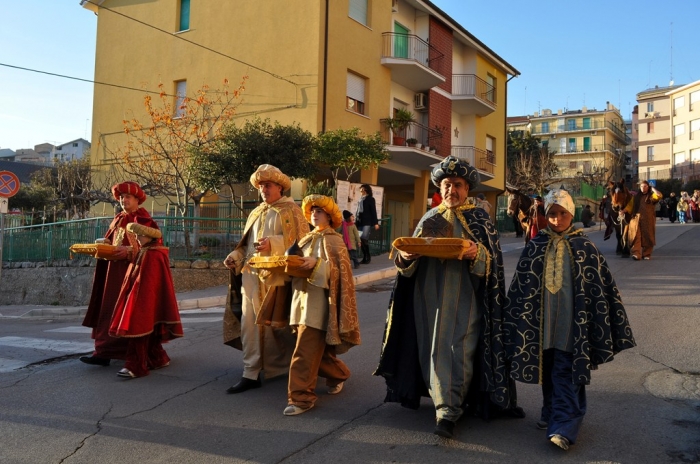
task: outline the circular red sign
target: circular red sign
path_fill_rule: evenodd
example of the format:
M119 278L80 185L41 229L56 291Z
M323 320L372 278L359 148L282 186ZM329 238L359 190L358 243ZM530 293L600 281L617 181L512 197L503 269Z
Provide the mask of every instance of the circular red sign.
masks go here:
M13 173L9 171L0 171L0 197L11 197L15 195L19 190L20 186L20 182L17 176Z

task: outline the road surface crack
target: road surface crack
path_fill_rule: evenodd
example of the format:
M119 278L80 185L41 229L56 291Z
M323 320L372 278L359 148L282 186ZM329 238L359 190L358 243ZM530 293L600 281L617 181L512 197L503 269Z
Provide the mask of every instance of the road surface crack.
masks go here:
M59 464L64 462L72 457L77 454L77 453L86 443L89 438L93 437L101 432L102 428L102 423L112 410L114 405L110 404L109 408L96 423L96 430L91 434L84 437L74 451L64 458L59 461Z

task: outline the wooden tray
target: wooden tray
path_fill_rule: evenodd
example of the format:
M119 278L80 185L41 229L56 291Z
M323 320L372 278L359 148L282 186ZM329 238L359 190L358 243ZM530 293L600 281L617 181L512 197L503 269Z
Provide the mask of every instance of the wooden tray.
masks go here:
M302 258L295 255L291 255L287 256L254 256L248 260L248 264L252 267L258 269L267 269L273 272L282 272L291 276L307 278L311 276L313 269L300 269L299 267L302 263Z
M71 253L88 255L97 259L112 260L116 259L114 255L118 247L109 244L97 243L93 243L89 244L74 244L69 249ZM127 247L131 252L131 247Z
M465 252L471 247L472 241L458 238L409 237L399 237L392 242L392 246L401 251L442 259L461 259Z

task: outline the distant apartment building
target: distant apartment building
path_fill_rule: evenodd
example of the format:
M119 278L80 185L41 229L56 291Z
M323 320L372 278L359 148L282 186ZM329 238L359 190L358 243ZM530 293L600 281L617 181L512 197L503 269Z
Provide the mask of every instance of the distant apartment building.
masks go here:
M672 157L671 172L670 177L680 179L684 182L700 179L700 79L690 84L675 88L666 93L671 105L670 126L672 131L670 152Z
M81 138L53 147L50 153L50 159L54 162L65 162L82 159L86 153L89 155L91 146L90 142L82 138Z
M618 109L607 101L605 110L590 109L584 106L579 110L555 111L546 109L526 117L508 118L508 130L525 130L540 140L541 144L555 154L554 160L558 167L562 183L565 187L578 185L583 175L596 175L601 180L611 177L618 178L625 176L631 165L627 158L627 147L630 139L626 134L627 126Z
M493 205L505 186L507 80L520 72L429 0L356 0L264 2L223 2L214 0L154 2L134 2L130 0L82 1L82 6L98 14L95 80L152 91L161 81L172 95L192 95L205 83L213 89L226 77L233 83L246 73L249 77L235 124L241 124L244 118L268 117L283 124L296 123L313 133L336 129L357 127L367 134L382 132L392 158L387 163L361 172L350 180L384 187L383 213L393 216L394 236L408 235L426 209L426 200L431 193L430 174L433 165L450 154L466 159L481 172L482 184L476 192L484 192ZM105 170L115 161L107 149L124 143L123 124L124 114L143 118L143 93L109 86L95 86L92 138L91 164ZM401 137L395 138L384 122L402 108L413 112L415 120ZM291 192L297 199L302 193L297 183ZM157 32L143 23L156 26L170 33Z
M638 111L638 143L639 157L638 170L639 180L662 180L671 178L672 147L671 142L672 129L671 124L671 101L667 93L681 86L656 87L637 93Z

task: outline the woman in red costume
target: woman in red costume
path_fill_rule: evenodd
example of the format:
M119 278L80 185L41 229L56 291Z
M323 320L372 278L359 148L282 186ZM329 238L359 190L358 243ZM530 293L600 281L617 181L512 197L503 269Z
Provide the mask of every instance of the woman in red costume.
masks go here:
M140 206L146 199L146 194L136 182L127 181L113 186L111 190L115 199L119 201L122 211L116 215L107 232L103 241L116 247L112 260L98 260L95 269L93 287L87 313L81 325L93 328L92 337L95 341L95 350L91 356L84 356L79 359L86 364L102 366L108 366L111 359L126 359L127 340L111 337L109 330L116 302L129 265L129 251L135 245L126 234L126 225L135 222L157 228L156 224L146 210Z

